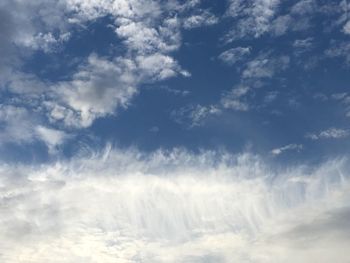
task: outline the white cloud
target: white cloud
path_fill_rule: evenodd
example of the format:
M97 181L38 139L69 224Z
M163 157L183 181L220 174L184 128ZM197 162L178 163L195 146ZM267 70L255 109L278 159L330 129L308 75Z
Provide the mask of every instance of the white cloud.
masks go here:
M275 36L279 36L283 35L289 31L304 31L310 28L311 24L311 19L317 11L318 9L317 3L313 0L300 0L290 7L289 12L286 14L281 15L277 17L271 22L269 30L270 33Z
M265 104L268 104L274 101L275 101L278 96L279 93L276 91L271 91L269 92L265 95L265 96L263 100Z
M22 104L30 108L36 104L38 119L46 115L51 124L59 123L71 128L81 128L89 126L98 118L117 113L122 109L127 108L133 97L137 94L142 83L161 80L178 75L190 76L190 73L182 69L171 53L179 48L181 44L181 38L180 31L181 23L175 14L180 8L180 4L162 4L156 1L146 0L123 0L119 1L103 0L84 1L80 0L63 0L52 3L42 0L31 3L24 1L12 2L7 0L0 5L1 18L8 27L0 27L0 36L5 42L0 45L0 55L5 55L1 59L0 65L6 65L0 80L1 85L16 93L16 99ZM19 70L23 54L17 54L17 50L25 53L27 58L33 51L40 50L47 52L53 52L62 47L69 39L72 28L80 26L80 30L84 30L85 23L92 23L97 19L108 15L113 21L111 26L126 48L125 53L113 58L104 58L92 53L86 58L81 58L82 64L69 76L65 76L65 81L51 83L41 80L33 74L25 74ZM19 61L15 66L8 62L15 61L16 57ZM7 53L14 54L10 58Z
M89 127L96 118L105 116L109 114L113 114L116 108L125 108L128 104L130 100L137 92L136 85L139 83L134 74L136 67L133 61L125 59L118 59L111 61L101 58L95 55L91 55L86 65L82 66L80 70L76 72L71 81L61 82L57 86L53 87L53 91L57 98L57 102L68 106L69 110L62 110L60 115L67 114L63 117L65 125L80 127ZM57 117L57 110L63 106L58 106L52 109L56 111ZM72 118L69 109L73 111L75 117Z
M234 88L230 91L226 93L224 93L221 99L221 104L224 108L229 109L231 109L239 111L245 111L249 110L250 107L247 101L246 97L250 91L250 87L242 85L239 86Z
M187 77L189 73L181 68L178 64L172 57L158 53L147 55L140 55L134 58L116 58L112 61L97 56L93 54L89 56L87 63L81 67L73 76L71 80L58 83L51 89L57 102L45 102L51 111L50 116L52 121L61 120L66 126L75 127L87 127L91 125L96 118L102 117L118 113L120 109L127 108L133 96L138 93L138 86L142 83L163 80L180 74Z
M335 93L331 95L332 98L336 100L342 100L346 98L348 94L345 92L341 92L343 93Z
M310 133L306 135L306 137L313 140L326 139L342 139L347 137L350 135L350 131L348 130L341 129L335 128L329 128L329 129L322 131L316 134L317 133Z
M171 88L167 86L159 86L161 87L156 87L167 92L175 95L186 96L190 94L192 92L188 91L190 90L184 89Z
M226 37L226 40L230 42L234 40L246 37L259 37L263 34L269 30L269 26L275 14L279 4L280 0L251 0L247 1L243 0L229 0L230 4L228 9L227 14L235 19L238 19L236 25Z
M292 6L291 11L292 14L303 15L309 15L309 14L314 12L317 7L317 2L316 4L315 0L300 0Z
M44 142L47 146L50 153L53 153L64 141L68 136L65 132L58 130L45 127L40 124L40 120L34 117L36 116L29 111L29 110L23 107L10 105L0 105L0 125L2 128L0 134L0 145L4 143L9 143L26 144L31 143L35 141L40 141Z
M287 151L292 151L290 150L298 151L298 152L302 150L303 149L303 145L299 144L290 144L286 145L282 147L273 149L272 151L271 149L271 154L276 156L281 154Z
M58 146L62 144L67 137L67 134L64 132L59 130L48 128L40 125L35 128L38 137L46 144L48 148L50 153L54 153L57 149Z
M235 47L237 48L232 48L223 52L219 55L219 59L229 65L233 65L237 63L236 62L240 61L247 57L251 52L251 48L249 47Z
M85 158L41 166L0 165L0 240L0 258L3 263L19 262L98 262L194 262L251 262L255 263L294 262L348 262L348 256L342 252L350 245L349 232L349 203L348 166L346 160L329 161L316 168L304 167L290 167L284 170L275 170L265 164L257 157L246 155L233 156L226 153L203 152L197 156L178 149L167 153L159 151L146 155L135 150L109 150L104 153Z
M230 31L224 38L225 42L230 42L241 39L248 38L258 38L265 34L269 33L273 36L280 36L289 31L303 31L309 28L311 18L318 9L316 1L308 0L295 1L296 3L283 12L281 12L282 8L280 8L283 2L278 0L230 0L227 15L232 17L235 21L233 28Z
M298 39L294 41L293 46L294 48L298 49L307 50L311 48L313 44L314 39L311 37L307 37L309 38L302 39Z
M274 36L280 36L284 34L290 29L293 22L293 18L289 15L282 15L280 16L279 16L271 22L271 24L270 29L269 29Z
M350 44L346 42L336 41L331 41L331 47L326 50L325 51L325 55L328 57L335 58L337 58L346 59L344 60L348 63L346 64L350 64Z
M346 21L348 22L343 26L343 32L346 34L350 34L350 21Z
M220 115L222 111L221 110L218 106L214 105L210 105L204 106L197 104L199 105L192 105L180 108L181 109L174 110L171 112L171 116L177 123L184 124L188 125L189 128L197 127L198 126L202 126L209 117Z
M30 113L26 108L9 105L0 105L0 123L2 127L0 134L0 143L11 142L15 142L20 143L33 141L35 135L33 123L35 122Z
M22 1L16 1L4 0L0 5L0 9L7 29L0 28L2 34L4 31L7 36L4 44L8 45L8 48L13 50L13 44L23 49L24 48L36 50L40 49L48 52L55 47L58 42L63 42L69 39L69 26L65 21L65 5L64 1L58 1L48 4L46 0L39 0L34 2ZM40 13L36 11L40 9Z
M154 80L161 80L175 76L181 74L186 77L191 74L186 71L181 69L181 68L178 64L173 58L169 56L157 53L147 56L139 56L135 58L137 62L139 71L143 76L146 81L147 79Z
M266 53L262 53L252 60L247 63L245 68L242 73L242 77L245 78L270 78L275 75L276 72L279 72L284 70L288 67L290 62L290 58L287 56L281 55L283 56L276 56Z
M210 26L218 23L219 21L218 17L217 17L209 12L207 11L203 11L198 14L195 14L188 17L184 19L183 24L183 25L185 29L189 29L206 26Z
M128 48L142 54L147 54L155 52L167 52L175 50L179 47L180 43L180 36L177 28L178 26L178 22L176 18L172 18L164 21L164 25L162 25L158 28L150 27L141 22L133 22L128 20L117 27L116 32L121 38L123 38Z

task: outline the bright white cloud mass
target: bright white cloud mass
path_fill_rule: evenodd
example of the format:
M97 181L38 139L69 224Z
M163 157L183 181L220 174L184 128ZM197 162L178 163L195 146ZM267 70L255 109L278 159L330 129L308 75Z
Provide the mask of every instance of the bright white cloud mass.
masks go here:
M347 251L350 246L350 187L349 183L350 115L350 38L349 1L285 0L40 0L0 0L0 263L7 263L237 263L327 263L331 262L350 263Z
M350 245L348 216L350 211L349 205L348 162L344 159L330 161L317 168L300 167L272 170L260 158L247 154L235 156L225 153L218 155L213 152L205 152L195 155L182 150L167 152L159 151L146 155L136 150L121 151L108 149L102 153L38 167L25 165L17 166L1 165L1 197L0 258L2 262L196 262L327 262L334 260L341 262L349 262L344 249Z

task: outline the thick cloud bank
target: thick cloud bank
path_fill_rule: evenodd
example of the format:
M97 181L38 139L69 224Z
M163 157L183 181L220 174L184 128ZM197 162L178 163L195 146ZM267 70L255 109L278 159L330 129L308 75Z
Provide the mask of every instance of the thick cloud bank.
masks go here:
M166 153L159 151L146 155L136 150L108 150L100 154L38 167L2 165L0 169L0 261L5 263L84 262L118 263L129 262L325 262L350 262L345 252L350 245L350 217L348 175L348 165L346 159L330 161L316 168L296 167L281 170L265 164L257 156L247 155L232 156L224 153L206 152L194 154L179 150Z

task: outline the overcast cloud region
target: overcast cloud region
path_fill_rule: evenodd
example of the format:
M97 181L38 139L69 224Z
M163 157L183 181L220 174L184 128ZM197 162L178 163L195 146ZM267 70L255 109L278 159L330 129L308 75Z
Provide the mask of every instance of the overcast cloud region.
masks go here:
M350 122L350 2L345 0L326 1L308 0L88 0L1 0L0 5L0 262L9 263L80 262L103 263L159 263L209 263L350 262L347 252L350 242L349 172Z

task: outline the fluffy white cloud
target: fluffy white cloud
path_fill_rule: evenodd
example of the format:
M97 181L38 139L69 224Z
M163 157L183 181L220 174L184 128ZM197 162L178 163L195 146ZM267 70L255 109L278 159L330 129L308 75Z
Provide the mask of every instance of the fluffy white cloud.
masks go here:
M318 134L314 133L310 133L306 135L306 137L313 140L326 139L340 139L348 137L350 135L350 131L348 130L341 129L335 128L329 128L329 129L319 132Z
M66 42L69 38L69 34L68 32L70 25L65 22L66 13L65 15L66 6L65 1L56 1L48 4L46 0L40 0L32 2L17 0L13 1L5 0L0 3L0 11L4 27L0 27L0 36L2 36L1 47L5 46L7 50L17 57L17 55L13 53L19 50L14 50L15 46L19 47L22 55L27 51L40 49L49 52L51 48L55 48L59 42ZM0 59L6 59L7 54Z
M248 36L254 37L258 37L269 30L269 26L275 14L279 4L280 0L251 0L247 1L243 0L229 0L230 4L228 9L227 14L238 20L235 27L232 30L226 37L227 41L231 41Z
M184 76L190 76L190 73L182 69L172 57L158 53L147 56L139 56L135 58L138 64L138 68L140 73L144 79L144 81L149 80L161 80L175 76L181 74Z
M57 122L71 128L80 128L90 126L96 118L118 113L120 109L125 109L138 91L142 83L161 80L178 75L189 76L188 72L182 69L176 60L172 57L171 52L179 48L181 44L180 28L181 24L175 13L190 6L176 3L161 3L157 1L145 0L120 1L108 0L95 0L91 1L73 0L64 0L53 3L43 0L31 3L24 1L6 1L0 4L1 18L6 27L0 27L0 48L2 74L0 81L2 88L7 89L16 94L16 99L22 104L30 108L35 103L37 118L48 117L49 122L53 124ZM109 16L113 22L111 26L126 48L125 53L113 58L100 57L94 53L85 58L81 58L82 64L69 76L65 76L65 81L53 83L41 80L34 75L21 72L20 68L22 55L29 56L34 50L41 50L45 52L53 52L69 40L71 30L75 27L83 28L87 22L91 23L104 16ZM12 63L16 57L19 63ZM193 0L191 6L198 4Z
M0 126L3 127L0 133L0 145L4 143L10 143L27 144L37 140L44 142L48 148L49 152L52 153L56 150L59 145L63 143L68 136L65 132L58 130L45 127L40 124L40 120L36 118L34 114L27 109L23 107L10 105L0 105Z
M134 74L136 66L132 60L122 59L118 59L111 61L101 58L95 55L91 55L88 60L86 65L82 66L80 70L74 75L71 81L62 82L53 88L53 93L55 94L57 102L61 102L73 110L75 117L71 117L70 110L61 111L64 116L61 117L66 125L80 127L89 127L95 119L99 117L108 115L113 113L116 108L126 107L131 97L137 92L136 85L138 82ZM52 108L57 112L60 106Z
M40 125L35 128L38 137L46 144L48 148L50 153L54 153L59 145L61 145L67 137L67 134L64 132L59 130L48 128Z
M230 42L244 38L258 38L265 34L269 33L273 36L280 36L289 31L302 31L308 29L310 26L310 19L318 8L316 2L312 0L305 0L295 1L296 3L288 8L283 14L280 7L283 1L275 0L230 0L227 15L235 19L236 23L224 39L226 42Z
M292 167L279 171L265 165L259 158L248 155L233 156L225 153L203 152L197 156L180 150L165 153L160 151L145 155L136 150L122 151L110 150L85 158L43 166L22 166L0 165L0 239L0 258L3 263L22 262L117 262L252 262L256 263L291 262L348 262L347 254L339 253L350 245L349 232L349 201L348 166L346 160L330 161L318 167Z
M102 117L116 113L116 109L127 108L131 99L138 91L138 86L143 83L161 80L178 75L189 76L188 72L182 69L172 57L158 53L148 55L140 55L134 58L116 58L112 61L97 56L93 54L89 57L87 63L81 67L73 76L71 80L58 83L52 87L52 95L55 101L45 101L45 107L52 111L49 115L51 120L63 121L66 126L73 127L87 127L91 125L96 118Z

